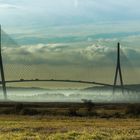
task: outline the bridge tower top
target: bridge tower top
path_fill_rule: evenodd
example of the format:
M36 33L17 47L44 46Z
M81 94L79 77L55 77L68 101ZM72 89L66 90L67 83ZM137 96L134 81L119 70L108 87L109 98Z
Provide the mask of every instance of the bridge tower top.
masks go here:
M117 78L119 75L121 89L123 94L124 90L124 88L123 81L121 67L121 65L120 60L121 62L120 57L120 42L118 42L117 49L117 60L116 69L114 81L113 92L114 94L117 82Z

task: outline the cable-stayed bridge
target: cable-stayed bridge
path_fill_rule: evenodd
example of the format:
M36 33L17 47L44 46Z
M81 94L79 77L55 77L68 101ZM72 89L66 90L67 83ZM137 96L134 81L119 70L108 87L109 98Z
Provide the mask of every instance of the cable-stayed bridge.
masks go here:
M91 81L90 79L90 81L86 80L80 80L64 79L58 79L50 78L52 79L47 78L49 79L43 78L37 78L35 77L34 79L30 79L29 77L29 79L22 77L22 78L7 80L9 79L5 78L5 73L3 57L2 50L2 36L1 25L0 28L0 69L1 79L0 83L2 86L2 88L5 100L7 100L7 90L6 85L10 83L22 83L39 82L52 82L56 83L54 82L65 83L78 83L87 84L103 86L107 86L112 88L113 93L114 93L116 88L120 88L123 94L124 92L124 90L131 90L124 87L124 85L122 72L121 68L121 64L120 49L120 43L117 44L117 48L116 55L117 56L116 63L116 71L114 73L114 78L113 76L114 82L113 84L109 84L102 82ZM117 81L118 77L120 80L120 86L117 86ZM11 43L12 45L12 40ZM14 45L13 46L14 48Z

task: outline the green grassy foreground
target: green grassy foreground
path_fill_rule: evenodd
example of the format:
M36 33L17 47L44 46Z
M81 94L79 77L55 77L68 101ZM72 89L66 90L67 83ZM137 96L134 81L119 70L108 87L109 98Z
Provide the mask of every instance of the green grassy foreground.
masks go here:
M140 118L134 118L136 119L131 118L127 119L119 119L115 118L105 119L89 117L65 117L59 116L55 117L51 116L52 117L46 116L28 116L6 115L1 115L0 118L0 140L139 140L140 138Z

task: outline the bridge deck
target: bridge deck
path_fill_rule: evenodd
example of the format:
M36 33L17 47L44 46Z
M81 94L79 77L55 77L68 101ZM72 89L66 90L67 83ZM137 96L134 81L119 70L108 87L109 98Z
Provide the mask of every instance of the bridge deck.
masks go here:
M113 87L113 85L102 83L91 81L76 80L62 80L48 79L27 79L29 80L25 79L27 80L23 79L19 79L21 80L9 80L4 82L9 83L14 83L29 82L56 82L71 83L77 83L92 84L97 85L108 86Z
M97 85L111 87L113 88L114 85L103 83L91 81L77 80L69 80L57 79L59 80L55 79L21 79L19 80L8 80L4 82L7 83L22 83L26 82L24 83L29 82L54 82L69 83L77 83L86 84ZM133 91L138 92L138 91L133 89L127 88L124 86L123 89L127 90L128 91ZM119 86L118 86L115 88L121 89L123 88ZM0 83L1 85L1 81Z

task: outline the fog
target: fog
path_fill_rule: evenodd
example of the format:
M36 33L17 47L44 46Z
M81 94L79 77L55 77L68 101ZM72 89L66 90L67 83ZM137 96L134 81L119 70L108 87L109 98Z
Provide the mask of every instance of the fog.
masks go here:
M122 95L122 92L120 91L116 91L113 95L112 90L90 90L66 90L57 89L59 90L45 89L41 89L37 88L35 89L25 88L21 90L20 89L12 88L13 89L8 89L7 94L8 92L8 101L28 102L82 102L83 98L85 100L91 100L92 102L99 103L139 103L140 101L140 93L136 92L127 92L125 91ZM3 94L1 90L0 95L0 100L3 100Z

